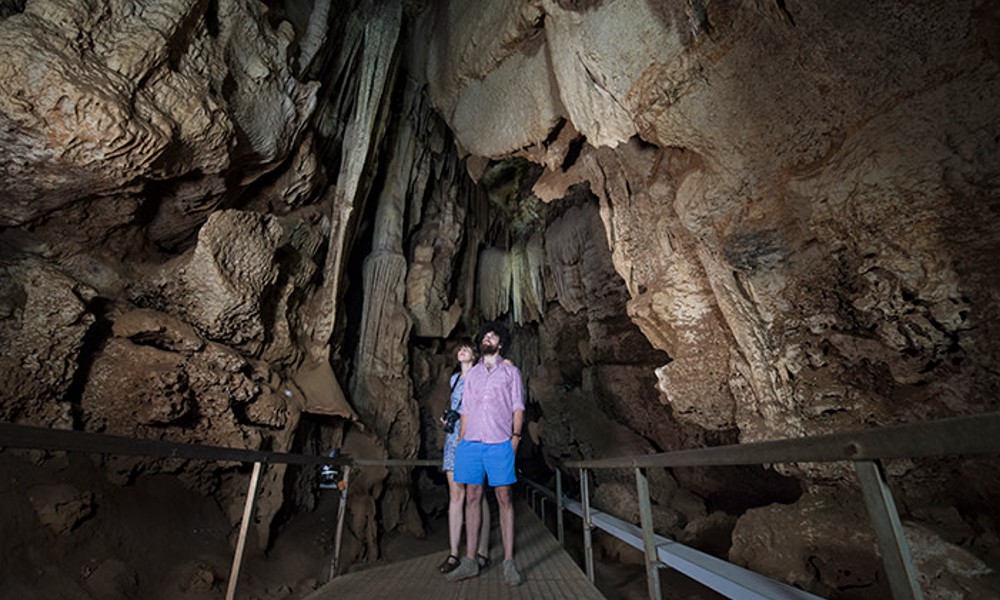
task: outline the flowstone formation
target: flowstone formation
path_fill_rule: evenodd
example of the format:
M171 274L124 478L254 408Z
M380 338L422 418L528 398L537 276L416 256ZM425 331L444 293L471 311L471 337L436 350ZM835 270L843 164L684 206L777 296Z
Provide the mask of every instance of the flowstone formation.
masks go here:
M487 319L504 319L516 334L510 354L527 378L527 430L521 458L528 473L546 478L561 461L811 435L996 410L998 394L998 198L1000 13L992 2L957 7L931 3L504 0L415 2L259 0L65 2L0 0L0 254L0 419L23 424L254 449L395 458L437 458L443 437L436 421L446 400L454 346ZM866 521L847 466L814 464L651 472L654 517L660 532L825 596L851 598L885 593L868 531L821 545L842 524ZM241 511L249 472L236 465L108 457L64 485L49 479L69 468L63 458L32 455L40 466L0 529L29 548L31 522L52 541L51 554L9 553L18 560L69 561L57 541L103 556L108 497L124 507L144 490L173 485L213 499L211 540L226 551ZM989 595L990 571L998 567L996 461L892 461L887 465L928 596ZM343 561L377 560L386 535L402 529L421 535L427 516L441 512L442 481L434 474L367 468L353 472ZM313 472L272 467L266 470L252 546L272 548L289 516L318 506ZM138 544L130 554L62 569L87 575L57 582L148 598ZM596 474L594 503L627 519L637 512L629 473ZM208 558L179 566L187 595L216 592L225 571ZM0 570L31 578L31 564L0 561Z

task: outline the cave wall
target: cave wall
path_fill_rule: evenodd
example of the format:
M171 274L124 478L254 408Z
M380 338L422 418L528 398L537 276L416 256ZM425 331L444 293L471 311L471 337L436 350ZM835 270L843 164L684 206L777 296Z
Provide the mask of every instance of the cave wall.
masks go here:
M5 420L24 424L253 449L293 451L302 413L332 418L328 443L340 447L346 435L368 435L350 425L361 422L332 366L338 274L353 238L329 233L358 227L349 214L357 198L339 196L331 182L345 129L378 145L382 133L373 130L384 95L379 91L367 112L350 100L366 58L340 56L341 47L358 48L364 36L363 15L334 21L323 4L291 7L286 20L280 10L255 1L66 3L44 2L4 4L0 40L6 58L0 74L0 188L0 260L3 276L0 364L6 389L0 410ZM215 497L234 525L239 521L249 471L234 465L110 458L103 466L108 479L122 486L154 473L174 473L192 490ZM265 473L254 536L260 548L269 546L279 510L299 498L286 499L285 467L274 466ZM344 90L325 90L318 76L323 72L342 73ZM368 192L367 153L362 153L355 187ZM358 539L375 538L374 528L364 524L356 530ZM313 21L324 24L318 33L303 26ZM386 54L394 55L395 37Z

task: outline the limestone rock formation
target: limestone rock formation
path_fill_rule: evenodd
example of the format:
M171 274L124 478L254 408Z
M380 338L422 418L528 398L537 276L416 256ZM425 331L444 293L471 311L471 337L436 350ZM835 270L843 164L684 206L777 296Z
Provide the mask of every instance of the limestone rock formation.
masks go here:
M446 338L451 334L461 315L463 306L468 304L466 297L453 298L451 293L458 270L460 245L469 233L464 226L467 209L459 199L461 193L458 183L447 184L456 177L455 172L460 168L456 157L451 154L435 159L436 165L426 163L414 166L418 177L430 177L432 168L443 175L428 191L433 195L427 202L426 210L420 208L420 225L414 233L415 244L409 262L406 283L406 305L414 321L414 334L418 336ZM420 197L427 182L423 180L422 185L415 185L411 197ZM411 207L411 214L417 213Z
M1000 53L995 3L781 2L538 0L394 2L5 0L0 3L0 363L0 419L10 422L243 448L435 459L453 345L493 317L510 322L516 334L511 352L528 389L526 466L545 476L563 460L802 436L996 410L1000 385L998 227ZM847 465L811 464L651 473L660 530L797 585L840 597L886 592L869 534L838 536L837 523L864 521ZM959 458L888 464L925 585L933 594L990 597L983 574L997 563L997 467ZM353 476L344 561L378 559L381 535L401 527L420 533L409 472L367 468ZM230 526L240 517L249 473L236 466L114 457L96 461L109 486L131 491L156 472L217 501ZM270 466L264 475L255 536L266 547L284 516L317 506L312 472ZM45 492L73 509L58 519L42 506L48 539L99 534L101 512L74 528L94 502L87 487ZM86 566L84 594L142 594L143 579L127 556ZM626 517L636 516L629 474L609 472L595 476L595 497ZM187 557L176 568L187 594L217 592L219 568ZM37 457L41 469L62 469L54 457Z
M201 3L184 1L148 3L113 2L100 12L87 3L31 2L20 13L9 16L0 29L0 45L8 58L0 77L4 137L0 153L7 195L1 222L7 225L28 223L78 201L90 204L128 190L133 198L141 197L144 187L185 177L223 173L234 161L247 169L242 176L246 182L288 154L315 105L316 84L296 82L286 61L291 30L262 26L263 4L233 0L217 3L207 19ZM221 201L221 187L202 186L201 194L184 193L177 199L203 216ZM120 204L120 219L136 218L134 205ZM31 71L17 67L31 63Z
M278 266L275 255L283 230L273 217L234 211L219 211L212 214L199 232L199 239L194 251L183 256L180 260L167 264L149 279L138 283L131 292L133 301L144 306L159 307L193 324L209 339L226 341L254 356L262 349L265 334L262 303L278 281Z
M858 499L829 490L817 490L803 496L794 506L774 505L748 511L736 524L730 558L737 563L827 597L866 598L892 595L880 570L880 563L873 532L865 516L865 509ZM903 524L922 586L927 598L1000 597L1000 593L981 578L993 572L987 565L967 551L918 525Z
M450 126L461 146L470 152L482 156L496 156L545 138L548 132L563 115L564 109L551 76L548 54L545 50L544 31L539 25L544 13L533 3L516 0L508 0L472 10L461 2L441 2L432 7L434 18L426 22L427 29L453 32L447 36L431 36L426 71L432 100Z
M22 255L6 257L0 265L0 309L0 335L5 342L0 348L0 383L5 391L5 400L0 406L0 414L5 421L26 423L68 429L74 426L71 405L67 400L76 377L88 330L95 320L85 304L93 295L89 287L74 280L37 255Z
M84 520L91 516L95 508L93 494L86 491L80 491L70 484L56 484L35 486L28 491L28 496L35 510L39 520L58 534L65 534L71 531Z
M680 417L709 428L738 427L744 441L831 431L865 413L867 422L889 424L915 417L891 399L909 393L973 413L990 408L995 379L972 364L971 351L992 360L997 350L982 347L996 303L993 277L959 276L992 272L980 259L997 246L997 234L988 227L988 180L996 170L980 160L995 143L972 132L991 130L993 106L983 100L996 86L996 63L979 43L982 35L970 10L881 8L894 27L869 36L872 20L846 6L804 5L793 14L779 7L709 5L701 16L629 2L566 9L548 1L542 31L535 31L553 67L535 78L535 89L544 89L554 79L572 125L592 146L617 146L621 149L587 153L584 178L604 201L603 217L616 266L631 294L630 314L675 361L660 371L661 389ZM451 108L475 97L486 114L511 114L517 104L488 102L473 86L441 85L435 99L464 149L490 148L486 156L501 156L558 133L554 126L540 135L532 124L546 111L529 111L511 121L527 124L513 135L463 128ZM485 47L465 51L461 62L435 64L431 81L464 81L470 72L493 73L521 61L514 52ZM523 14L536 10L525 3L498 26L495 15L467 12L453 28L471 32L488 24L501 31L526 32ZM584 44L626 26L645 32L624 50L615 44ZM917 42L923 22L953 35L929 55ZM812 51L793 62L777 49L807 37ZM950 136L970 140L967 149L946 147ZM622 122L631 121L640 139L622 148L631 133ZM869 380L857 376L863 363L874 365ZM903 214L894 207L908 197L910 210ZM919 135L902 124L922 123ZM861 156L886 157L872 165ZM908 147L905 160L892 148ZM968 177L944 176L952 168ZM969 323L976 311L987 320ZM588 53L565 56L585 46ZM870 182L859 187L839 182Z

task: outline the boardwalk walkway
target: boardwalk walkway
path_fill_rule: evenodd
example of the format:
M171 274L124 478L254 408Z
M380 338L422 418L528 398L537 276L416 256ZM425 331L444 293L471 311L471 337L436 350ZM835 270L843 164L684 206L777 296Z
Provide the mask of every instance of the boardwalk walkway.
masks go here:
M536 516L523 502L517 503L515 560L525 580L520 586L512 587L505 584L502 577L502 549L498 543L491 550L493 563L477 578L456 583L449 583L438 573L437 566L447 555L446 551L340 576L308 596L303 600L371 600L387 598L394 600L458 600L543 599L600 600L604 598Z

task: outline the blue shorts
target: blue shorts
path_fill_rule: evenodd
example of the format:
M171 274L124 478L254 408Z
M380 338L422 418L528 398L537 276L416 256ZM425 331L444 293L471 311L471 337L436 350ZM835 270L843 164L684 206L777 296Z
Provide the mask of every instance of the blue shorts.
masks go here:
M488 484L494 487L511 485L517 482L514 465L514 453L510 440L492 445L481 442L462 440L458 445L455 458L454 479L458 483L478 485L483 485L485 476L488 480Z

